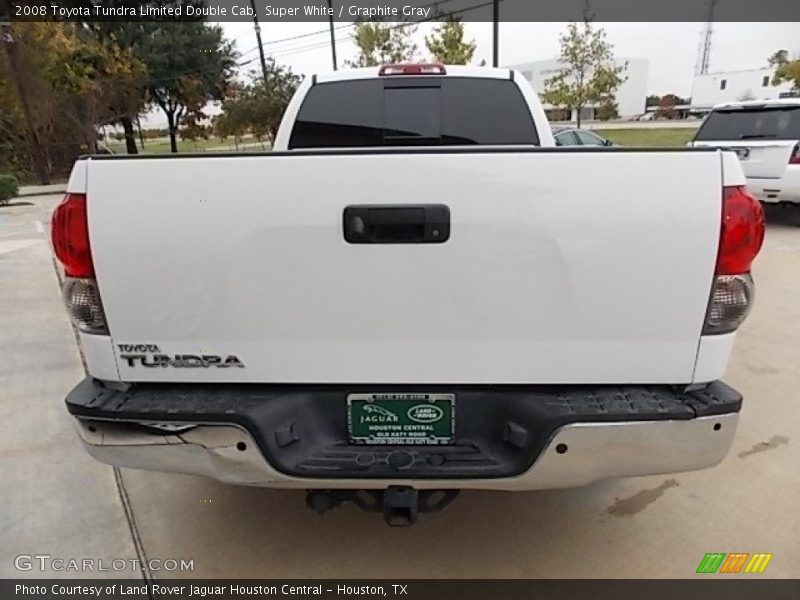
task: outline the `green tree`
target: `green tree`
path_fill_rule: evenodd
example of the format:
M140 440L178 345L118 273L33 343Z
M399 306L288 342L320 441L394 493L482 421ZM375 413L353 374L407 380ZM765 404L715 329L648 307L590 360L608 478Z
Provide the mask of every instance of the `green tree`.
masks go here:
M146 66L150 76L149 83L126 94L128 109L119 121L125 132L127 153L137 153L134 125L138 115L152 104L160 106L172 124L169 128L172 151L177 151L175 136L182 119L189 119L190 113L199 113L198 118L205 118L202 109L209 100L219 100L233 69L235 56L231 45L224 41L218 28L206 26L204 17L184 17L180 23L169 17L144 22L138 21L83 22L83 26L93 31L104 44L131 50ZM140 4L158 8L170 8L183 7L184 16L189 5L199 9L207 5L206 0L141 0ZM115 8L131 6L130 0L103 0L103 6ZM72 0L71 4L92 7L99 0Z
M144 73L142 65L126 50L101 44L89 30L76 23L52 22L18 23L5 28L3 37L4 59L0 56L0 122L9 133L12 149L5 145L3 153L13 159L15 170L25 176L30 170L40 182L48 182L51 176L64 174L78 154L95 151L98 127L118 120L129 91L142 85ZM21 154L27 157L24 167L19 158Z
M388 24L378 21L363 21L355 24L354 30L351 36L358 50L358 55L354 61L346 61L347 66L354 67L368 67L412 61L417 49L412 39L412 35L416 32L417 26L408 24Z
M288 68L278 64L271 58L266 61L266 78L254 72L250 74L253 83L238 88L222 105L223 113L217 120L215 126L216 133L221 137L232 135L238 148L238 139L248 131L262 144L266 140L273 141L286 108L301 79Z
M301 80L299 76L293 73L290 68L278 64L270 57L266 62L266 78L260 77L254 77L254 84L252 88L254 103L253 133L258 138L262 131L273 141L284 113Z
M185 116L183 126L180 131L180 136L182 140L188 140L194 143L195 150L197 147L197 140L200 139L208 140L209 138L210 128L201 122L200 118L195 118L196 115L190 114Z
M577 110L577 127L581 126L581 110L587 105L600 105L614 100L616 91L627 78L625 74L628 65L617 65L614 60L612 44L607 41L605 30L595 27L590 17L586 16L582 23L570 23L565 33L560 36L561 51L559 61L560 66L555 74L545 81L545 90L542 98L550 104Z
M124 49L132 54L142 67L144 74L143 80L137 82L137 86L120 91L121 101L119 111L120 115L119 122L123 129L127 153L132 154L138 153L134 123L140 113L148 107L147 90L147 67L135 55L135 49L141 44L143 39L147 34L147 24L129 21L89 21L82 24L85 28L92 31L99 41L107 47ZM125 5L124 0L106 0L104 6L116 8Z
M430 37L425 36L425 44L435 61L445 64L460 65L466 65L472 60L476 47L474 40L464 42L464 25L456 18L449 17L447 21L441 24Z
M81 134L81 140L91 153L95 151L98 127L120 121L120 117L138 109L141 105L138 95L146 80L146 71L143 64L134 57L129 49L124 50L115 44L103 44L88 31L72 23L61 24L49 41L50 51L54 59L47 64L43 73L51 91L59 97L60 115L72 120L76 128Z
M0 173L12 172L26 176L30 169L29 152L27 147L26 130L25 122L20 108L16 90L5 67L4 61L0 60Z
M0 173L0 206L17 195L19 191L18 181L13 175Z
M147 23L147 35L143 36L135 50L136 55L147 65L149 75L148 90L149 96L166 114L172 153L177 152L176 133L182 118L189 113L203 113L204 106L210 101L224 99L234 72L236 54L230 42L224 39L221 27L200 22L183 22L179 23Z
M619 118L619 108L617 103L613 98L609 98L599 106L596 111L596 118L601 121L606 121Z
M772 85L776 86L786 82L791 84L793 93L800 93L800 58L789 59L788 50L779 50L768 59L769 65L773 67L774 71L772 79Z
M670 119L675 119L678 115L675 107L681 102L681 98L673 94L665 94L660 100L656 114L657 118Z

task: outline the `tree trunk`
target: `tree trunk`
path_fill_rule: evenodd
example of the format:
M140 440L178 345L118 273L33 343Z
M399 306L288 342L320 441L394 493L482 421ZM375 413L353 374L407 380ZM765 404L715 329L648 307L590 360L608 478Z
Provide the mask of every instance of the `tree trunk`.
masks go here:
M576 127L579 128L581 127L581 117L582 107L577 107L576 110Z
M28 139L31 156L31 165L35 176L41 185L49 185L51 181L47 164L48 162L40 143L38 137L35 132L29 132Z
M121 123L124 131L126 146L126 150L128 154L138 154L138 149L136 144L135 133L132 120L131 118L126 116L121 119Z
M174 112L167 112L168 127L169 133L171 153L177 153L176 129L175 116Z
M45 185L50 184L49 163L48 159L38 135L37 128L29 102L28 92L21 76L24 68L21 64L17 49L16 43L11 33L10 26L4 25L0 41L4 42L10 66L10 70L16 85L19 98L26 124L26 137L30 153L31 168L40 184Z

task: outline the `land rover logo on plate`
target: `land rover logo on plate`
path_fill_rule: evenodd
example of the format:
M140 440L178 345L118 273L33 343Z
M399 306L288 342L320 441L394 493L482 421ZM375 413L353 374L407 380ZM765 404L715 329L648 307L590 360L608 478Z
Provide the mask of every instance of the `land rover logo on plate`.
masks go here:
M455 395L438 393L434 394L420 393L355 393L347 395L347 424L350 444L392 445L433 445L450 444L454 443L455 423Z
M436 405L421 405L412 406L407 412L408 419L418 423L433 423L441 419L444 415L444 411Z

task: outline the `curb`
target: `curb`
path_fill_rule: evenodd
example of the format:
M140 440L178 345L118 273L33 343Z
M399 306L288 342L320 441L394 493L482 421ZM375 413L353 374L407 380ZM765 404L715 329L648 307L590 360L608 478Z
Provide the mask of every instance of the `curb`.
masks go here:
M67 184L54 184L50 186L21 186L17 195L16 198L20 198L34 196L53 194L60 194L66 192Z

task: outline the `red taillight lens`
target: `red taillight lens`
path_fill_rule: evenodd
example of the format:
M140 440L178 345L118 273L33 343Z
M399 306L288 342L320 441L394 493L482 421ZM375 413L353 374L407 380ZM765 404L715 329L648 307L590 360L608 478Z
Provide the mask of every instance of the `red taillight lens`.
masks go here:
M789 164L800 164L800 144L796 145L789 159Z
M380 68L379 72L379 76L408 75L446 75L445 65L433 63L431 64L403 64L385 65Z
M765 222L763 210L758 200L749 193L744 186L724 187L722 223L718 256L716 270L716 275L732 275L748 273L752 262L758 253L762 245L765 232Z
M82 194L68 194L56 208L51 219L51 236L55 255L62 264L67 276L85 278L94 277L94 270L89 241L86 202L86 196Z

